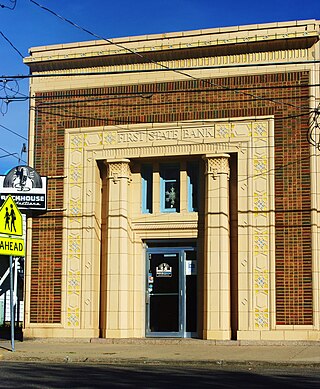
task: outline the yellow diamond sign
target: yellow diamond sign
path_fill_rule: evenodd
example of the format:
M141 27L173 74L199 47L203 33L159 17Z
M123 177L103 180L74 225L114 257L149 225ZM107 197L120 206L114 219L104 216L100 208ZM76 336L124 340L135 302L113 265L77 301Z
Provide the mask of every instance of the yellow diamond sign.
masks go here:
M20 211L11 196L9 195L3 204L0 210L0 234L12 235L21 236L23 235L23 225L22 216Z

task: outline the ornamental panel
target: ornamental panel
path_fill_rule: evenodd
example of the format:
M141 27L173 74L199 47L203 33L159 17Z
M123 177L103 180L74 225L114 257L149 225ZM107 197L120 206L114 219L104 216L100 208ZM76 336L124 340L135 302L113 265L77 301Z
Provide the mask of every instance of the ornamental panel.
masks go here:
M219 173L229 174L229 160L221 154L238 153L239 182L238 186L240 215L239 216L239 250L246 253L246 258L241 258L241 268L250 276L245 287L247 292L240 309L247 313L247 318L251 321L250 326L263 331L270 328L270 264L271 260L270 253L272 227L270 223L273 198L270 192L270 183L273 178L272 164L273 150L269 146L268 120L253 121L237 121L232 122L192 123L182 123L174 128L165 124L162 126L134 125L126 130L119 129L114 126L102 127L96 131L82 129L79 135L70 135L70 155L69 174L67 181L69 191L68 202L68 226L74 228L68 239L67 306L67 321L69 327L78 327L80 323L80 303L89 303L88 299L80 302L81 280L79 274L80 268L91 269L91 262L80 263L83 256L81 243L83 235L93 233L91 229L83 230L82 218L83 214L82 194L93 195L84 185L84 164L91 166L95 158L108 161L108 177L116 182L121 178L131 178L130 165L125 159L179 155L207 155L206 166L206 174L212 174L213 179ZM189 222L173 225L164 223L160 225L140 223L133 225L133 229L150 231L163 230L182 228L197 228L197 223ZM87 150L94 151L88 160ZM78 227L73 221L78 220Z
M87 147L99 146L102 145L102 139L103 137L101 133L90 133L84 135L84 146Z
M231 136L232 138L239 137L247 137L251 135L251 129L249 124L247 123L235 123L237 124L232 124L231 132Z

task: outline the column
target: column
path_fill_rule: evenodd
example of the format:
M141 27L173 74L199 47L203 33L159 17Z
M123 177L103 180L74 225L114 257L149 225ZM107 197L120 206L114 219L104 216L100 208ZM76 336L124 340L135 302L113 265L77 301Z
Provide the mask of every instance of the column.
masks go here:
M205 212L204 251L204 314L203 335L204 339L230 339L231 335L230 320L230 250L229 227L229 154L216 154L214 155L206 155L204 158L206 166L205 175Z
M133 316L131 299L133 295L132 290L132 263L129 252L130 246L130 238L128 209L129 201L129 187L131 179L131 173L128 159L107 161L107 178L108 184L107 209L107 258L101 258L107 261L107 295L106 301L107 305L106 316L106 337L113 337L117 338L126 337L130 337L130 332L133 326Z

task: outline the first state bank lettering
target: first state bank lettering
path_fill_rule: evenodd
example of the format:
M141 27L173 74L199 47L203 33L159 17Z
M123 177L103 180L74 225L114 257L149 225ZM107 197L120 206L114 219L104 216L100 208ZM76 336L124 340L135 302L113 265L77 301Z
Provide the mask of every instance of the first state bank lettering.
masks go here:
M180 128L157 130L151 129L147 130L129 131L117 131L117 140L119 144L128 143L147 143L168 141L181 140L195 140L210 139L214 138L214 127L199 127L195 128L189 127L191 128Z

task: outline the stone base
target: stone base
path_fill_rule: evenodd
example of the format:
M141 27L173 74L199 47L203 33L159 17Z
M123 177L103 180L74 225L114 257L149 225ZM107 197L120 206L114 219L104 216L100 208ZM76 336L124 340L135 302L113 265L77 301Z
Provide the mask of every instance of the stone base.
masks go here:
M65 338L76 339L88 339L95 338L99 337L99 330L91 329L69 329L53 327L42 327L31 327L23 329L23 338L56 338L61 339Z
M231 338L231 331L229 330L203 330L203 339L206 340L230 340Z
M280 329L268 331L237 331L237 339L241 341L245 340L250 341L320 341L320 331L312 329L303 329L296 328L292 329Z

